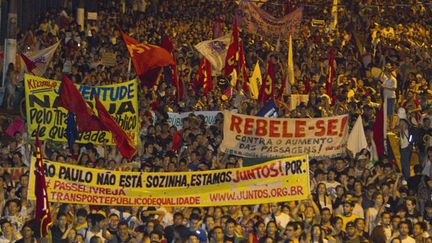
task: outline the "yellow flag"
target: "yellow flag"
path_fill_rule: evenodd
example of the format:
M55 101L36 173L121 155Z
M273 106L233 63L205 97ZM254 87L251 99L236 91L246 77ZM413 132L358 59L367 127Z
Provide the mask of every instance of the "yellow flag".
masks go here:
M288 80L291 85L294 85L295 81L294 74L294 67L293 58L292 41L292 37L290 34L289 41L288 56L287 73L287 82Z
M258 99L259 93L259 87L261 86L262 82L262 77L258 60L255 66L253 73L250 79L249 80L249 86L251 97L251 98L256 99Z
M330 28L333 30L337 27L338 19L338 0L333 0L333 3L331 12L333 20L334 21L330 24Z

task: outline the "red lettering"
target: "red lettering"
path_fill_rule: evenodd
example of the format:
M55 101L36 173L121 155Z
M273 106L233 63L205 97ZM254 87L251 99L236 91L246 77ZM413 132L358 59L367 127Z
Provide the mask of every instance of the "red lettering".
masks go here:
M295 137L305 137L305 132L304 134L306 122L307 121L297 120L295 122Z
M340 131L341 129L339 136L341 137L344 133L342 132L344 132L348 117L343 117L341 122L341 126Z
M290 188L290 195L297 195L297 188L293 186Z
M61 183L60 181L55 181L54 188L52 189L55 189L62 184Z
M336 127L338 120L339 119L330 119L328 122L327 131L327 135L330 136L334 136L338 134L337 130L336 132Z
M230 130L233 131L235 130L233 129L235 129L237 133L241 133L241 129L240 127L242 120L242 118L238 116L234 115L232 115L231 119L231 123Z
M253 127L253 123L254 119L252 118L245 118L244 133L246 135L252 135L253 131L252 129Z
M299 195L303 195L303 191L302 188L303 190L302 186L297 186L297 194Z
M257 119L256 122L256 133L254 133L258 136L266 136L267 134L267 128L266 130L267 125L267 121L262 119Z
M282 137L287 138L289 138L293 136L293 134L288 132L288 124L287 124L288 122L287 121L283 121L282 128Z
M278 120L270 120L269 136L272 137L279 137L280 135L279 131L279 127L281 122Z
M279 197L283 197L284 196L283 191L283 189L282 188L278 188L276 189L277 193L278 198Z
M325 124L324 120L318 120L316 123L316 129L317 127L318 131L316 131L314 135L317 136L324 136L325 134Z

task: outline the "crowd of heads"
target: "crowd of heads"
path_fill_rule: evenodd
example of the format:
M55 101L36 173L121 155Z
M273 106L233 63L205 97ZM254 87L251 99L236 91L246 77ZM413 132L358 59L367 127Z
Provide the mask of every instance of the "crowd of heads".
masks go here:
M51 208L54 223L50 230L51 242L233 242L431 242L432 224L432 141L431 112L432 74L430 5L412 0L400 4L396 1L346 1L339 5L337 29L312 25L313 20L332 21L330 1L315 0L286 2L277 0L264 3L261 8L278 18L298 7L303 7L304 15L299 34L294 39L295 84L290 87L290 94L308 95L308 101L291 110L288 104L290 96L282 93L278 102L280 116L295 118L324 117L349 113L351 128L358 115L362 116L368 147L359 153L336 158L310 161L311 195L307 200L239 206L194 208L147 207L115 207L108 205L79 205L52 203ZM223 115L219 114L211 126L206 124L203 116L191 115L183 120L181 129L168 125L168 112L235 110L242 114L255 115L262 105L248 95L235 94L230 98L223 95L222 76L213 77L214 89L205 96L201 87L193 86L197 76L200 56L193 46L201 41L211 39L214 24L221 20L223 34L230 34L237 5L235 1L180 1L125 1L125 7L119 1L99 1L96 20L86 20L85 26L79 26L74 15L76 8L72 1L66 1L65 9L54 9L46 12L29 29L18 31L18 51L37 51L60 41L60 45L43 77L61 80L64 73L76 84L95 86L119 83L135 78L135 71L128 72L128 54L120 34L120 29L143 43L160 44L164 35L173 41L179 77L185 85L185 94L178 102L175 86L170 83L169 75L162 75L153 89L141 84L139 93L140 143L137 154L129 161L121 156L115 147L90 144L75 144L69 149L65 143L45 141L43 145L44 156L53 161L103 169L115 169L133 162L140 164L132 170L148 172L179 172L243 167L244 158L222 153L219 149L223 136ZM17 133L12 137L4 132L14 117L5 114L0 120L1 144L0 163L4 171L0 178L1 242L32 242L41 235L34 221L35 202L27 199L29 158L35 147L25 134ZM406 131L414 137L400 147L401 167L389 148L386 156L378 156L373 140L372 127L383 101L383 82L393 77L395 81L395 107L405 109L405 116L397 122L390 121L388 129L398 137ZM286 76L287 40L266 38L241 31L249 77L255 64L259 63L264 75L269 58L275 65L275 94L281 91ZM6 74L6 96L2 105L11 111L20 102L23 76L18 65L9 65ZM327 92L326 84L329 71L329 52L332 47L335 54L335 72L331 97ZM103 65L102 59L106 53L115 54L115 66ZM180 134L181 146L173 151L173 138Z

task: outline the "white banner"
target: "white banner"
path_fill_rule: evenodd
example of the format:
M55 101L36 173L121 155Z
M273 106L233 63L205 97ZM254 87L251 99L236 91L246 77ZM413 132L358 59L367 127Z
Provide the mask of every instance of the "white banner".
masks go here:
M224 137L220 147L223 152L239 156L248 157L268 158L273 157L288 157L306 154L313 158L331 157L335 157L343 155L347 144L348 132L348 115L344 115L324 118L299 118L293 119L269 118L236 114L228 111L224 111Z
M213 125L215 123L216 115L222 112L218 111L196 111L194 112L174 113L168 112L168 123L170 126L174 126L178 129L182 128L182 122L184 118L188 117L191 113L195 113L195 116L203 115L205 120L205 123L209 126Z

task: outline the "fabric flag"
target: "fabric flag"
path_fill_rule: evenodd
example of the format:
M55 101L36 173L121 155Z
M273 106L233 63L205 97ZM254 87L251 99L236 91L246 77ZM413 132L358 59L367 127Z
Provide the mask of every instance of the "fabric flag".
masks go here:
M249 88L249 82L247 72L246 64L245 53L244 48L242 40L241 42L239 56L238 68L239 72L237 73L239 74L238 81L239 79L241 83L242 81L241 93L242 93L247 96L249 96L250 91Z
M35 70L37 66L36 65L33 61L28 58L25 54L21 53L21 57L25 65L25 70L27 73L31 73L34 74L33 71L34 70Z
M199 73L198 72L199 78L199 84L202 85L204 95L207 95L213 88L213 82L211 74L211 66L209 61L203 57L200 62Z
M334 30L335 29L336 29L338 22L338 0L333 0L333 3L331 12L333 21L330 25L330 29Z
M159 73L160 73L160 68L166 66L175 64L174 58L168 51L163 48L154 45L148 44L139 43L138 41L122 32L122 36L126 46L130 55L136 72L138 76L145 85L150 88L154 85ZM158 69L157 72L153 70Z
M289 82L290 85L294 85L295 84L294 69L293 55L292 44L292 37L290 34L289 41L288 54L287 71L287 76L286 81ZM288 86L287 84L286 86Z
M327 94L330 98L331 101L332 97L332 93L334 72L334 51L333 46L330 50L329 63L329 70L328 79L326 84Z
M259 1L254 2L256 1L253 2L253 3L260 7L269 0L261 0ZM235 0L235 2L239 5L240 4L240 0Z
M237 21L235 18L233 26L233 29L230 42L225 60L224 74L226 78L227 77L233 72L233 70L237 68L237 64L239 56L239 34L237 25Z
M172 146L172 151L177 152L180 147L181 143L181 137L179 132L177 131L176 131L173 137Z
M177 68L176 64L174 65L170 65L168 69L170 73L170 74L169 78L176 88L176 95L177 101L180 101L182 99L183 95L183 90L180 86L179 81L177 74ZM165 35L163 38L161 46L163 48L166 50L174 57L174 52L173 54L174 46L174 45L170 39Z
M174 50L174 46L172 42L167 35L164 35L163 39L162 40L161 47L168 51L168 52L172 54L173 50Z
M375 122L372 128L373 132L373 139L375 143L377 151L378 156L380 157L384 155L385 149L385 144L384 138L385 134L384 133L384 125L385 121L384 116L384 106L381 106L380 110L377 113Z
M256 116L265 117L275 118L279 117L279 112L277 107L275 103L272 98L272 100L268 101L260 110L256 115Z
M354 157L355 155L368 146L364 130L363 123L361 115L357 118L357 119L349 135L347 145L347 149L351 151Z
M180 84L180 79L178 78L177 71L177 66L175 65L171 65L170 67L172 75L172 81L176 88L176 97L177 101L178 101L182 100L183 96L183 90L181 82ZM180 74L181 76L181 73Z
M48 235L48 229L52 223L49 205L47 189L46 188L46 184L44 166L41 147L39 139L38 132L36 134L36 159L35 163L36 163L34 172L35 178L35 196L36 200L35 211L36 217L35 217L37 225L39 226L41 236L44 237Z
M22 53L21 57L25 65L26 70L25 71L33 74L37 76L43 76L59 45L60 45L60 41L44 49L38 51L26 53L24 56Z
M70 112L68 112L68 115L66 121L66 136L68 143L69 149L72 149L72 146L79 137L79 134L77 129L77 125L75 120L74 113Z
M274 83L273 85L274 79L273 64L270 59L268 62L268 68L267 72L266 77L260 88L259 95L258 99L260 103L264 103L273 98L274 90Z
M196 90L195 94L196 93L197 93L200 88L201 87L202 87L204 83L204 79L206 74L205 69L206 71L205 59L203 56L200 60L199 66L198 68L198 72L194 81L193 85Z
M237 89L237 79L238 81L237 71L238 70L234 69L233 70L229 76L230 82L230 87L233 88Z
M213 29L212 27L213 33L213 39L214 39L218 38L222 36L222 22L220 16L218 16L217 21L213 23Z
M228 48L230 43L231 37L230 35L226 35L216 39L208 40L199 43L195 45L195 47L199 53L205 57L211 64L213 68L216 72L220 73L223 68L225 64L225 58L227 55Z
M14 137L16 132L23 133L25 130L25 124L23 120L20 118L18 117L13 120L13 121L6 130L5 132L11 137Z
M97 131L106 130L102 123L93 111L89 106L84 99L81 94L71 80L64 75L60 88L59 105L69 111L75 114L78 128L78 132L82 132Z
M257 61L257 62L255 65L254 70L251 77L249 81L249 87L252 100L253 99L258 99L259 93L259 87L260 87L262 83L262 79L261 70L259 65L259 61Z
M97 96L95 96L96 105L96 109L98 113L99 120L105 125L106 130L111 131L113 139L122 156L130 160L135 153L136 153L136 149L132 142L130 138L126 133L111 116L106 109L99 100Z

